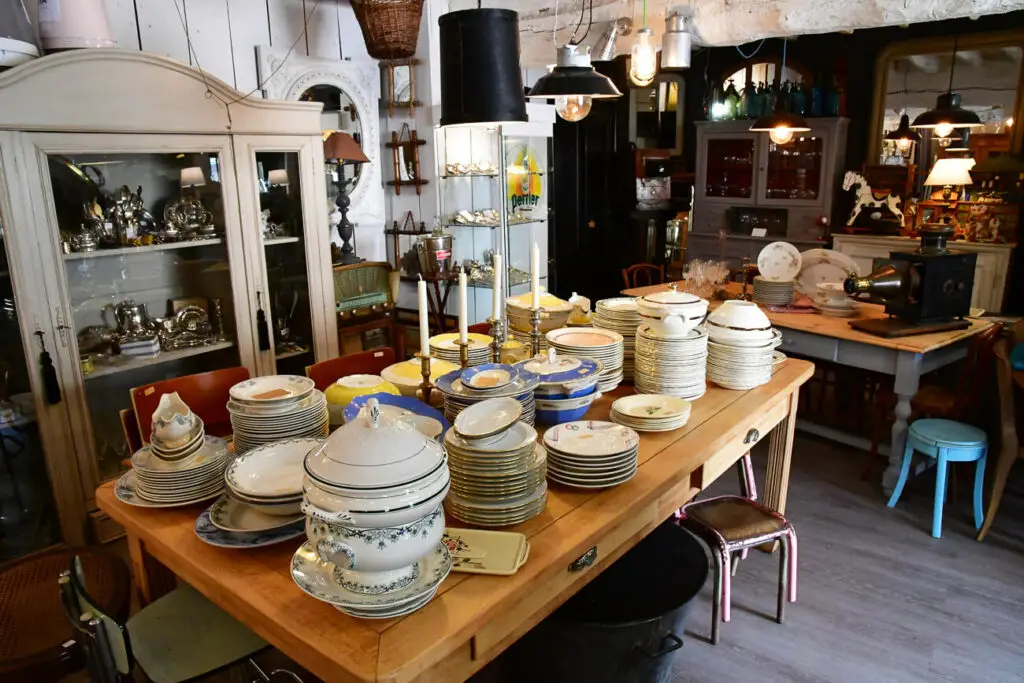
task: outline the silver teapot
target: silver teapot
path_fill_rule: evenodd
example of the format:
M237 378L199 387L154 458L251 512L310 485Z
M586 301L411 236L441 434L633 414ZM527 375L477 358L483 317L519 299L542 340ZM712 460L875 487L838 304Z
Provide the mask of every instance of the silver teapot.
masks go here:
M130 299L116 304L108 304L103 310L104 322L108 324L106 320L106 313L109 308L113 313L117 331L122 337L130 337L136 335L144 335L150 332L151 321L145 304L139 304Z

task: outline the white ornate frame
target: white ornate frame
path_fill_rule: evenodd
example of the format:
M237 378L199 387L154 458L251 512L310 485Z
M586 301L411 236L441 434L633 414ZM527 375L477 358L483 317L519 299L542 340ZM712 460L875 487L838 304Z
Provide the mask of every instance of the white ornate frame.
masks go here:
M384 208L385 202L380 158L379 117L380 79L377 64L372 61L345 61L305 57L293 53L286 58L287 50L265 46L257 46L258 78L268 99L298 100L304 92L314 85L330 85L338 88L348 95L356 109L362 132L362 150L370 160L360 170L359 178L349 193L351 204L347 217L358 227L384 226L385 220Z

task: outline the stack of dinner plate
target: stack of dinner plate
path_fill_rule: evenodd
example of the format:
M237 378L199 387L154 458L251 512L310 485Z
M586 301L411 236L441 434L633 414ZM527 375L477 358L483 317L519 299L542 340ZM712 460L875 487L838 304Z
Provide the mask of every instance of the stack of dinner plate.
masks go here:
M511 327L509 331L511 339L521 343L529 350L532 342L530 332L523 332ZM541 332L539 341L540 343L540 350L542 353L547 351L548 345L544 332Z
M685 425L690 415L691 403L683 399L659 394L638 394L617 399L611 406L610 418L613 422L642 432L658 432L675 430Z
M637 332L634 386L637 392L645 394L661 394L691 400L702 397L706 390L705 373L707 353L708 335L702 328L695 328L682 335L666 336L652 329L651 325L643 324Z
M324 394L315 388L313 380L306 377L287 375L278 375L253 378L239 383L230 389L227 409L230 415L234 436L234 449L236 454L244 453L260 445L287 439L309 437L327 437L329 429L329 412Z
M596 327L592 328L566 328L551 330L546 335L549 346L556 349L559 354L581 358L589 358L601 361L603 369L599 376L598 391L603 393L613 390L623 379L624 347L624 339L622 335L612 330Z
M610 422L596 421L579 421L566 423L550 428L544 435L543 444L548 454L548 478L557 483L580 488L605 488L626 482L636 474L638 463L639 436L633 429Z
M634 376L635 338L637 329L641 323L635 298L629 297L620 297L597 301L592 318L594 327L612 330L621 334L624 340L624 352L623 373L625 381L632 381Z
M518 420L534 425L536 408L534 392L540 379L534 374L518 366L494 363L486 363L477 366L451 372L438 378L435 383L435 387L444 397L444 408L445 418L453 424L460 413L470 406L492 398L514 398L522 405L522 413Z
M433 336L429 340L429 344L431 356L460 365L460 348L457 343L459 338L458 333L445 333ZM475 366L490 362L491 358L491 345L493 338L487 335L476 333L469 333L467 338L469 343L468 350L468 366Z
M115 488L115 494L121 501L134 505L146 507L171 507L193 503L219 495L224 489L224 470L228 463L228 450L225 440L212 436L203 436L203 445L187 457L175 460L166 460L160 457L147 445L136 452L131 456L132 469L122 475Z
M545 508L547 491L545 449L537 443L537 432L533 427L518 420L519 404L511 398L489 399L474 405L462 412L445 438L451 482L445 506L450 515L467 523L489 527L503 526L523 522L539 514Z
M793 280L785 281L777 281L769 280L759 275L754 277L754 290L753 297L756 302L766 305L788 305L792 303L795 284Z
M770 343L759 346L744 346L708 341L707 378L714 383L727 389L746 390L765 384L771 379L775 344Z

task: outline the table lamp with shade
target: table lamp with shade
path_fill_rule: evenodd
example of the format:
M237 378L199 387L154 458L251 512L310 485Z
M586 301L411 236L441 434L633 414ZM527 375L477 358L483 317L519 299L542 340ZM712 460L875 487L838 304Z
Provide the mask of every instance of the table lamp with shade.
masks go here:
M362 261L354 253L354 249L351 243L354 233L354 227L347 217L347 213L350 203L346 188L346 180L344 176L344 168L347 163L355 164L369 162L368 158L362 151L358 143L350 134L338 131L330 133L324 142L324 156L327 161L337 163L338 169L336 184L337 192L335 202L340 218L337 223L339 235L342 241L340 263L348 265Z
M954 199L953 187L974 184L969 171L975 165L975 160L970 158L943 158L936 161L924 183L927 187L942 187L942 197L945 202ZM960 193L958 189L955 198L959 199Z

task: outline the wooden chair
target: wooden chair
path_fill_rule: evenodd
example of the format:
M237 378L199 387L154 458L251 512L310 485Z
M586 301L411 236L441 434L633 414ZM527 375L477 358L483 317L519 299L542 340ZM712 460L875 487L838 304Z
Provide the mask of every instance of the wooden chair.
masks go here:
M165 380L131 390L131 399L140 435L144 444L148 444L151 432L151 417L158 405L161 395L176 391L189 408L204 421L205 433L216 436L230 435L232 431L229 414L226 407L231 386L250 378L249 368L239 366Z
M143 445L142 439L137 418L134 410L129 408L120 410L119 415L125 440L130 454L133 454L140 449ZM126 467L131 467L131 462L130 457L121 462Z
M266 642L187 584L183 584L125 620L114 617L90 596L86 577L80 570L82 565L76 555L69 568L61 572L58 579L59 597L66 619L84 646L92 683L126 683L134 678L132 673L136 663L148 679L160 683L181 683L208 674L245 659L267 646Z
M482 322L468 326L468 332L478 334L489 335L491 328L490 324L486 322Z
M664 266L645 263L639 263L622 269L622 275L625 288L627 289L658 284L663 284L665 280L664 271Z
M306 367L306 376L314 380L317 389L324 390L341 377L353 374L364 374L379 375L383 369L395 363L395 353L391 347L384 347L346 355L323 361Z
M1000 339L995 346L996 370L1000 410L1000 451L995 464L995 470L988 507L977 540L982 541L989 531L999 508L1010 472L1017 459L1024 458L1024 448L1021 447L1017 425L1023 421L1024 415L1018 415L1018 408L1015 401L1013 371L1010 365L1009 356L1011 345L1007 339Z

